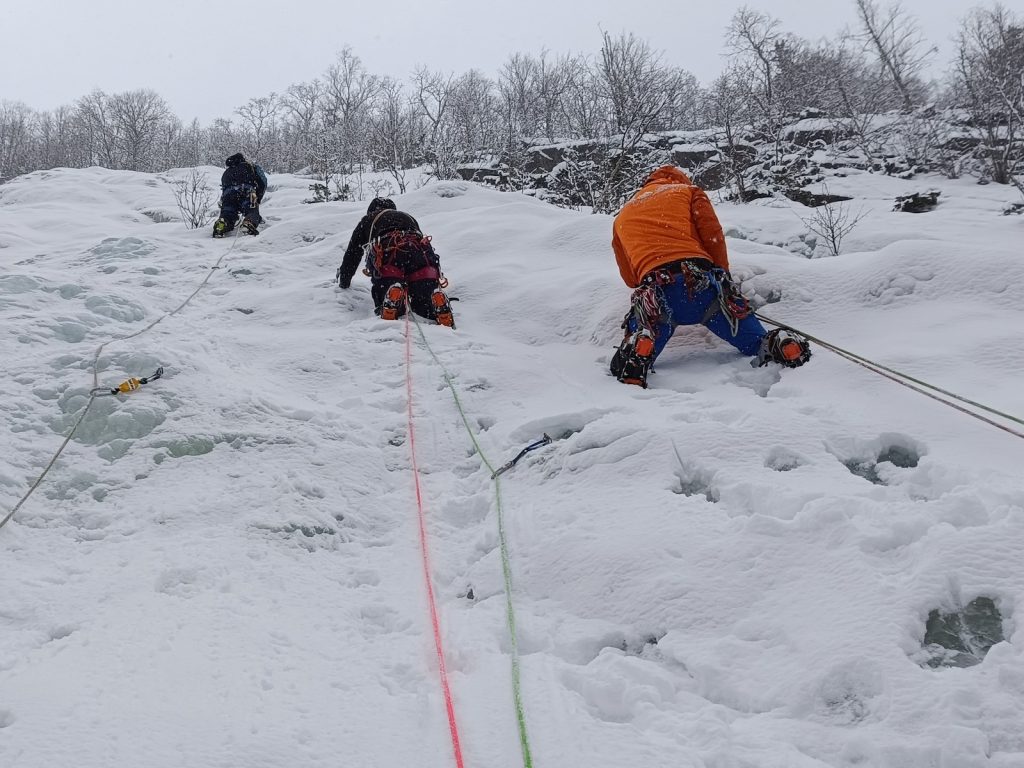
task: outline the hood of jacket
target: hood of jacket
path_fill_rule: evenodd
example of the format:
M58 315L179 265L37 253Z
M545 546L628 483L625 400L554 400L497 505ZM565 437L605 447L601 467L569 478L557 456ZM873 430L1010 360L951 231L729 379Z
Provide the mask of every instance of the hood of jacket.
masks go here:
M643 186L671 184L680 184L693 185L690 177L676 166L667 165L659 168L650 174L645 181Z
M396 204L390 198L375 197L369 204L367 210L367 215L371 215L383 210L396 210Z

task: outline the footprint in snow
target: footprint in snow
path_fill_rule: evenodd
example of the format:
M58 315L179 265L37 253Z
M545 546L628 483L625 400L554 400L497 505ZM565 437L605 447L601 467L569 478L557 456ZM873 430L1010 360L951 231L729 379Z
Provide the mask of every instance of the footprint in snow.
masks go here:
M905 435L890 433L871 441L843 440L833 441L825 447L831 453L853 474L877 485L890 485L898 479L898 470L917 467L921 458L927 451L923 444Z

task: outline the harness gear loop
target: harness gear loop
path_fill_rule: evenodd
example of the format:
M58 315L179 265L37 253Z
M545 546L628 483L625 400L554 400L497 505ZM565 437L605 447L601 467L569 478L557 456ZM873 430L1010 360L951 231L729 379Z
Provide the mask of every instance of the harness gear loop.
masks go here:
M717 312L721 312L728 322L732 336L736 336L738 332L739 321L749 316L752 312L749 302L736 287L728 273L720 268L714 268L705 273L709 282L715 289L717 293L717 301L710 304L701 322L705 326Z
M635 320L638 329L646 329L654 332L661 318L663 305L660 287L659 276L651 272L644 280L632 293L630 310L626 314L622 327L629 332L629 322L631 318Z

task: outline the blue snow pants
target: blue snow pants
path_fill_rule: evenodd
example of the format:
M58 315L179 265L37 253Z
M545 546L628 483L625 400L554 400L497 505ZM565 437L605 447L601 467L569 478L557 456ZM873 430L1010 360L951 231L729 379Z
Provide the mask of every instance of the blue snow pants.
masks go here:
M655 286L661 315L652 329L655 333L654 359L658 357L679 325L704 325L717 336L729 343L745 355L752 356L757 354L766 330L752 312L738 321L737 331L734 336L728 319L718 307L720 286L718 279L711 272L707 287L691 291L683 274L673 275L670 281ZM634 313L626 324L631 333L638 329L638 322ZM713 307L717 308L712 314L708 311Z

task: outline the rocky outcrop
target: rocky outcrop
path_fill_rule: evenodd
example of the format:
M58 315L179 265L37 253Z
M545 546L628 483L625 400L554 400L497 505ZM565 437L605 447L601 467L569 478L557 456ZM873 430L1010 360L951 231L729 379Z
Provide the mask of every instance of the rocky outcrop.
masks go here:
M802 189L787 189L782 191L782 194L789 199L802 204L808 207L817 207L837 202L847 201L853 198L845 196L829 194L818 194Z
M923 193L914 193L910 195L897 197L892 211L916 213L928 212L934 209L937 205L941 192L937 190L933 190Z

